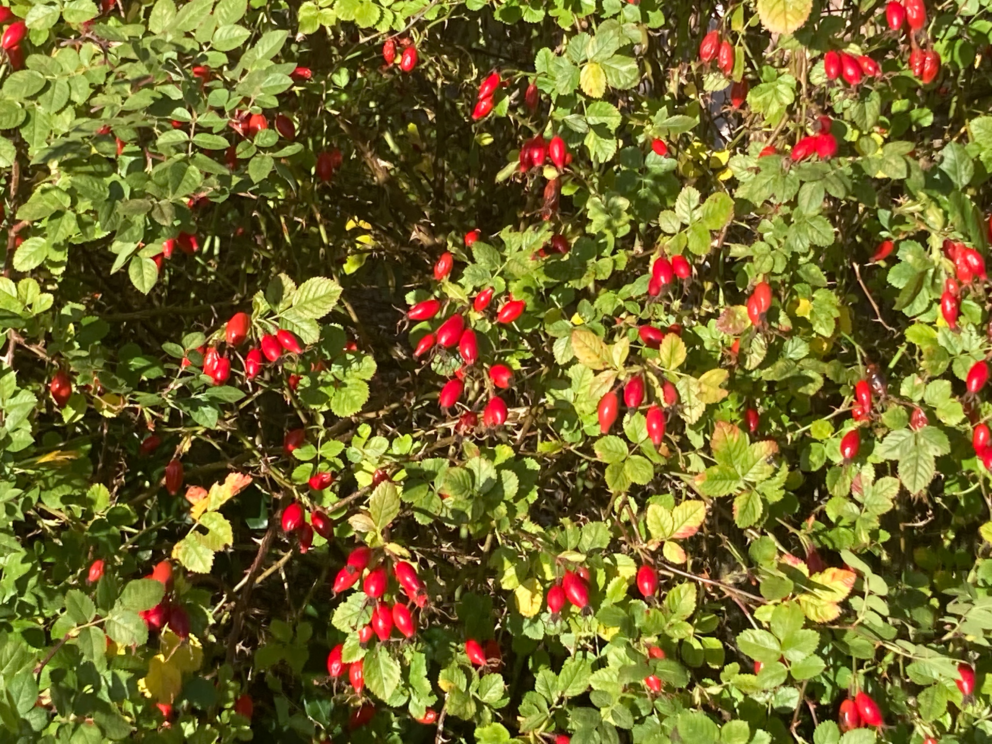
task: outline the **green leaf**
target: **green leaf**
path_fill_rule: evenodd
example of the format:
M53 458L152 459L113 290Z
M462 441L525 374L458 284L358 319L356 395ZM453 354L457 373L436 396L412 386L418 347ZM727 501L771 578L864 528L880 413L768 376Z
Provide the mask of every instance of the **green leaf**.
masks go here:
M128 582L125 586L115 606L115 611L119 609L137 612L148 610L153 608L161 602L164 596L165 588L160 582L150 579L139 579Z
M606 82L612 89L625 90L636 87L640 81L640 72L636 62L633 58L622 55L616 55L605 60L601 60L600 64L605 75Z
M686 620L695 610L697 594L696 585L687 583L683 583L670 590L664 601L664 607L671 621L679 621Z
M105 628L108 636L120 646L141 646L147 643L148 635L147 627L141 617L134 611L115 608L112 613L108 616Z
M565 662L557 678L557 693L565 698L576 697L585 693L589 686L592 673L592 664L587 660L572 657Z
M24 20L28 28L32 30L45 30L51 28L58 22L60 15L59 7L55 5L39 5L32 6Z
M31 237L24 241L16 250L13 261L13 265L16 271L26 272L36 268L46 261L49 255L49 244L43 237Z
M262 154L256 154L249 163L248 170L249 176L256 185L266 179L274 167L274 161L270 156Z
M768 631L757 629L748 629L738 635L737 642L742 652L746 654L753 659L766 663L777 662L783 653L782 646L777 638Z
M369 510L373 523L380 532L386 529L393 520L399 515L400 507L400 497L396 487L391 481L385 481L377 486L370 499Z
M714 744L719 741L719 727L701 711L684 710L678 715L677 728L679 739L683 742L690 742L694 744Z
M592 370L602 370L612 366L612 356L606 343L593 332L584 328L577 328L572 333L571 339L573 352L580 363Z
M207 574L211 571L215 554L214 550L208 545L204 535L195 532L188 535L175 545L171 555L177 560L188 570L195 573Z
M341 286L333 280L325 277L313 277L302 284L293 296L292 307L302 317L316 320L322 318L330 312L337 304L342 292Z
M365 657L363 670L365 682L369 690L377 697L384 701L390 698L399 685L401 677L401 669L399 663L389 654L388 647L378 644Z
M243 18L247 10L247 0L220 0L214 8L213 15L219 26L234 24Z
M623 118L619 111L613 104L603 101L597 101L590 104L586 109L586 113L585 118L590 128L601 126L606 128L610 133L614 133L623 122Z
M951 180L957 188L962 189L968 185L974 176L974 165L964 146L956 142L951 142L946 145L941 154L940 168Z
M476 728L474 735L476 744L506 744L511 741L511 736L508 730L502 725L498 723L493 723L486 726Z
M331 412L340 418L346 418L359 413L369 398L370 393L368 384L362 380L352 378L336 390L331 400Z
M138 256L134 256L128 266L128 271L130 279L135 288L139 290L142 294L148 294L157 282L158 276L158 269L154 262L149 258Z
M627 478L633 483L639 485L646 485L650 483L654 476L654 468L649 460L639 455L633 455L624 463L624 471Z
M761 517L763 510L763 503L761 497L757 492L749 490L735 498L733 510L734 514L735 522L739 528L744 529L757 523Z
M363 592L354 592L345 601L338 605L332 617L332 625L345 634L354 634L371 620L372 614L372 608Z
M628 449L623 440L616 436L610 435L602 437L595 442L594 449L598 458L602 461L608 463L617 463L622 462L628 457Z
M251 34L249 30L239 25L233 24L231 25L224 25L217 28L213 35L212 44L215 49L223 52L230 51L239 47L249 38Z
M148 23L150 31L155 34L162 34L170 27L176 16L176 7L173 0L157 0L150 14Z
M734 212L734 202L731 196L723 192L717 192L708 197L701 209L700 221L707 230L720 230L732 220Z
M22 70L11 73L6 79L2 88L4 95L14 100L24 100L33 96L44 88L46 81L42 74L34 70Z
M824 670L826 665L823 659L818 656L810 656L800 661L790 664L790 672L793 678L798 681L802 681L812 679L819 676Z
M65 600L67 614L78 626L89 622L96 616L96 608L92 599L78 589L72 589L67 592Z

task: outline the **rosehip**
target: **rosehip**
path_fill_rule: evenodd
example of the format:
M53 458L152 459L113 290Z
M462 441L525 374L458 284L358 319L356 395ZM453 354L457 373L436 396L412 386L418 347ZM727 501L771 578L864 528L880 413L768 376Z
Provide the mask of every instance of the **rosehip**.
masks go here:
M984 386L988 380L989 374L988 365L983 359L973 364L967 375L966 388L968 393L974 395L978 393Z
M295 532L304 522L305 516L301 504L294 502L285 507L281 517L281 523L283 531L287 533Z
M225 337L228 344L234 346L238 346L246 340L250 324L250 319L247 313L239 312L232 316L229 320L226 326Z
M275 362L281 356L283 349L275 335L267 334L262 336L260 343L262 352L268 361Z
M459 352L465 363L471 365L478 359L478 348L475 331L470 328L463 330L458 343Z
M104 571L105 563L103 559L96 559L89 567L87 578L87 582L91 584L98 582L103 575Z
M484 312L489 305L493 296L494 290L493 288L486 288L479 293L476 297L473 304L473 309L477 312Z
M648 410L646 417L646 426L649 438L657 449L661 444L665 433L665 416L663 410L656 405L652 405Z
M487 404L483 413L483 424L488 427L494 427L503 425L507 418L508 412L506 404L500 397L494 396Z
M610 391L605 394L600 400L598 406L598 418L600 429L602 434L607 434L617 419L618 413L618 398L616 392Z
M840 448L841 455L845 463L851 462L858 454L860 446L860 430L855 428L850 431L841 439Z
M862 722L870 726L879 727L883 725L883 718L880 710L877 704L870 696L863 692L859 692L855 697L854 701Z
M441 281L449 275L453 267L454 256L449 252L444 252L439 258L434 267L434 276L437 281Z
M510 300L500 309L497 315L497 322L501 324L508 324L513 322L518 319L523 312L526 304L523 300Z
M636 583L639 591L645 599L656 594L658 587L658 575L654 568L645 564L640 567L636 576Z
M174 459L167 464L165 471L165 486L168 493L173 496L177 494L182 486L184 478L184 469L181 461Z
M416 67L418 60L418 53L416 47L411 45L404 49L401 56L400 65L400 69L405 73L409 73Z
M475 639L468 639L465 644L465 652L471 664L478 666L487 666L487 659L480 644Z

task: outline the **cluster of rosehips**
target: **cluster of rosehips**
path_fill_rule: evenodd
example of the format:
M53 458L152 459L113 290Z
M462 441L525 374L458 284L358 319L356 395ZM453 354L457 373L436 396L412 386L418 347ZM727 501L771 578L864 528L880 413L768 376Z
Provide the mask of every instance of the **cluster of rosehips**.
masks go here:
M588 614L592 611L589 607L589 582L591 574L586 566L580 566L573 571L566 570L561 582L553 584L548 591L546 599L552 622L556 622L566 605L566 601L584 614Z
M526 141L521 148L519 156L519 171L524 174L532 168L541 167L549 160L559 171L563 169L572 162L572 156L568 149L567 143L559 136L555 136L547 143L541 134L538 134Z
M874 727L881 727L884 721L880 708L870 696L863 692L858 692L853 699L848 698L842 702L839 710L838 723L842 732L846 732L866 725Z
M945 240L942 247L945 256L953 262L955 269L955 277L946 277L944 288L940 302L941 313L944 319L952 330L956 330L960 306L960 294L961 286L972 287L975 280L983 283L988 279L984 259L976 249L966 247L963 243Z
M282 329L275 334L264 334L260 339L260 348L253 348L248 351L244 363L245 377L250 380L257 376L263 366L263 356L270 362L276 362L284 351L299 355L303 350L298 340L292 332ZM211 377L215 385L223 384L229 379L231 368L230 359L221 355L215 346L197 348L203 357L202 372ZM239 312L232 316L226 325L225 340L230 347L237 347L246 341L252 324L247 313ZM181 367L194 366L188 357L183 359Z
M315 532L326 540L330 540L333 534L333 523L322 511L316 510L312 511L310 516L311 522L307 524L305 512L299 502L293 502L284 509L281 516L281 528L288 535L295 535L298 541L299 549L302 554L307 553L312 544L313 536Z
M923 0L905 0L901 2L890 0L886 6L886 20L890 30L898 32L904 24L908 25L910 36L911 51L909 61L909 66L912 74L927 85L934 80L939 72L941 63L940 55L932 49L919 49L916 40L916 34L925 27L927 20L926 9Z
M790 156L794 162L799 162L807 159L815 154L822 160L828 160L836 155L838 148L837 140L831 132L832 123L828 116L820 116L817 120L818 134L806 136L800 139L792 149Z
M766 322L766 315L772 304L772 291L770 285L764 281L760 281L754 287L746 303L747 314L752 324L757 328L762 328Z
M499 74L494 71L486 78L480 86L477 96L477 100L472 115L472 119L476 121L486 117L493 110L495 103L494 95L500 85L501 81Z
M433 332L427 334L419 342L414 352L416 358L431 350L435 345L445 349L457 346L464 365L455 371L455 378L448 381L443 387L439 396L439 404L443 410L456 405L464 390L465 369L478 361L478 344L475 330L466 326L463 314L455 313L448 318ZM501 426L507 420L508 410L506 404L499 396L492 396L483 411L483 424L488 427ZM441 309L441 301L432 298L413 305L406 314L409 319L420 322L434 318ZM500 324L509 324L518 319L524 311L526 303L522 300L515 300L511 298L499 309L495 321ZM506 365L496 364L489 368L489 379L497 388L508 389L512 380L512 373ZM439 281L447 277L453 265L453 257L447 251L436 263L434 274ZM488 287L478 294L473 303L473 309L480 313L485 312L493 298L494 290ZM464 431L475 427L478 422L477 415L468 411L459 422L459 428ZM472 245L478 237L478 231L472 231L465 236L466 245Z
M911 52L909 60L909 66L913 75L921 81L924 85L931 83L936 77L940 70L941 60L939 53L932 49L924 50L915 47Z
M26 33L26 22L19 19L8 25L0 38L0 44L13 70L19 70L23 68L24 58L20 44ZM0 24L6 24L15 17L10 7L0 7Z
M418 60L418 52L416 47L408 37L403 37L399 39L399 43L402 49L400 56L399 66L402 72L409 73L416 67ZM382 56L386 66L390 66L395 63L397 50L395 39L387 39L384 43L382 49Z
M716 60L718 69L728 77L732 74L735 62L735 50L729 41L722 39L717 30L712 30L705 35L700 45L699 52L699 58L706 65Z
M860 55L856 57L845 52L830 50L824 55L824 70L828 79L832 81L841 77L851 86L861 83L862 76L876 77L882 74L878 63L867 55Z
M670 259L662 255L655 259L652 265L651 276L648 286L648 296L657 297L671 286L675 278L687 282L691 280L693 270L687 259L681 255L675 255Z
M346 564L334 579L333 592L339 593L353 587L367 570L362 583L362 591L375 605L370 623L359 630L356 637L363 646L375 636L382 642L388 641L395 627L407 640L416 634L416 624L408 606L399 600L391 606L383 600L388 588L389 578L385 564L381 563L369 569L374 552L366 546L360 546L347 555ZM362 659L348 664L343 661L343 644L339 644L329 652L327 660L328 673L335 680L346 673L356 694L361 695L364 688L364 668ZM427 602L427 596L424 586L412 565L405 561L397 561L393 567L393 576L401 589L418 608L423 608ZM436 713L429 711L431 720L417 719L424 723L430 723L436 720Z
M492 639L488 640L484 648L476 639L469 639L465 642L464 649L467 657L471 665L481 667L483 670L498 669L502 663L502 655L498 643Z

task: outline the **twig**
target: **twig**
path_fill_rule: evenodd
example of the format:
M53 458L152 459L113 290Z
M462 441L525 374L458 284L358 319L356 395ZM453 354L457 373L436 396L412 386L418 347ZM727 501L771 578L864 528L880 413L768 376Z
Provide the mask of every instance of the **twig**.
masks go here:
M44 668L51 660L54 656L65 644L69 639L72 631L65 634L53 647L49 652L39 663L34 670L35 675L40 679L40 676Z
M879 308L863 281L860 272L859 266L856 262L852 262L852 266L854 270L857 280L873 308L876 314L876 318L883 326L885 328L892 333L897 333L898 331L890 326L882 319Z
M233 663L238 640L242 629L244 616L255 582L255 578L258 573L275 537L279 521L272 514L266 533L260 542L258 550L244 581L244 588L234 611L232 623L232 629L229 635L227 647L227 664Z
M741 597L744 597L764 605L767 601L762 597L750 593L716 580L705 578L679 569L659 561L657 566L657 570L687 578L706 585L713 586Z
M445 702L439 714L437 724L437 733L435 739L435 744L443 744L443 727L446 716L447 694L445 697Z

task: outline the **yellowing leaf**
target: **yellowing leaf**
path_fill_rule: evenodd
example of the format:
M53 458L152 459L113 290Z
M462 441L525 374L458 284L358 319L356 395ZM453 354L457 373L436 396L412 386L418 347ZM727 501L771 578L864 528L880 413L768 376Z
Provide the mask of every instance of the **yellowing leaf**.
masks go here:
M992 522L988 522L979 527L979 533L984 540L989 543L992 543Z
M99 413L108 418L113 418L124 409L124 400L122 396L112 393L108 393L94 398L94 406Z
M671 563L678 564L682 564L686 562L687 557L685 552L679 544L672 542L664 542L662 552L664 557Z
M158 702L171 704L181 691L183 674L195 672L201 668L203 657L202 646L195 636L190 636L184 643L171 630L165 630L161 636L161 652L150 660L148 675L137 683L142 693Z
M517 587L514 591L514 596L517 608L521 615L525 617L534 617L540 613L543 602L543 589L537 580L533 577L526 580Z
M812 304L810 300L806 298L801 298L796 301L793 312L797 317L808 318L812 311Z
M853 571L837 568L828 568L822 572L812 575L809 580L818 585L812 588L816 594L826 600L838 602L846 598L850 593L855 583L856 575Z
M67 462L79 459L80 453L75 450L55 450L44 454L36 458L35 462L39 463L52 463Z
M201 500L192 507L190 514L193 519L198 521L206 511L218 511L225 503L233 498L241 491L253 482L251 476L230 472L223 483L215 483L211 487L207 498Z
M606 88L606 74L598 62L590 62L583 67L580 76L580 85L583 92L588 96L592 98L600 98L605 94Z
M592 331L587 329L574 329L571 338L573 351L578 361L585 366L594 370L602 370L607 368L612 361L609 346Z
M604 640L608 642L619 632L620 628L618 627L608 627L601 624L597 627L597 634Z
M704 501L690 500L677 505L672 512L675 529L670 539L684 539L695 535L705 521L707 510Z
M824 623L834 621L840 614L840 607L835 603L825 601L811 595L803 595L799 597L799 602L806 617L814 622Z
M730 393L726 390L719 387L729 379L729 373L726 369L716 368L709 371L700 376L699 381L700 388L698 397L701 402L705 404L713 404L718 402L724 398Z
M687 349L683 340L676 333L669 333L664 338L659 349L659 362L665 370L672 371L676 370L686 359L687 355Z
M728 150L725 149L711 153L710 160L710 167L714 170L722 166L726 166L729 161L730 155Z
M797 30L805 23L812 9L812 0L758 0L757 9L761 22L770 32L780 34L790 34Z

